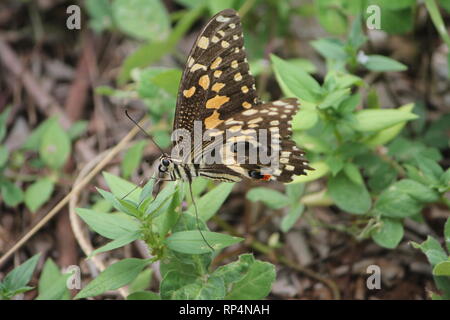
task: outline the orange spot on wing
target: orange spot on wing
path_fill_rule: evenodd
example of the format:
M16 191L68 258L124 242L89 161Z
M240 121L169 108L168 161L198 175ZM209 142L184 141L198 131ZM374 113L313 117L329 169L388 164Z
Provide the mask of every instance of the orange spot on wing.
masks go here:
M271 177L271 175L267 174L263 175L263 176L262 180L265 181L269 181Z
M230 99L229 97L225 96L216 95L216 96L210 99L206 102L206 108L218 109L219 108L225 103L229 101Z
M205 128L208 129L214 128L224 121L219 119L219 115L221 115L216 111L218 110L214 110L213 114L204 120Z

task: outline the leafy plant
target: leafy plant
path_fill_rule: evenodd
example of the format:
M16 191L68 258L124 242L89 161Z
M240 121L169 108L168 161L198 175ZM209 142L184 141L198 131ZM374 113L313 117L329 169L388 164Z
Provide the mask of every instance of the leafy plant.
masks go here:
M440 295L436 293L432 293L432 299L437 300L450 300L450 225L450 218L448 218L444 228L445 250L436 239L430 236L425 241L420 244L413 242L411 243L413 247L422 251L426 256L433 269L432 272L437 289L441 291Z
M75 298L82 298L98 295L108 290L114 290L134 281L145 267L157 261L161 262L162 280L159 293L146 291L133 292L128 298L133 299L258 299L267 296L275 277L274 266L254 259L252 255L241 255L240 260L210 271L211 260L219 251L244 239L208 231L205 222L215 214L232 189L232 184L220 184L197 199L199 211L199 220L195 217L193 205L183 210L184 188L179 184L171 182L153 199L152 192L154 180L152 179L141 189L116 176L104 172L105 178L111 191L98 190L117 212L113 213L97 212L91 209L78 208L77 213L93 230L112 241L94 251L92 255L119 248L137 239L145 241L153 258L149 259L124 259L110 266L82 290L78 294ZM208 185L196 182L193 186L193 194L199 195ZM208 243L215 251L211 252ZM129 190L135 190L127 195ZM198 230L198 225L203 233Z

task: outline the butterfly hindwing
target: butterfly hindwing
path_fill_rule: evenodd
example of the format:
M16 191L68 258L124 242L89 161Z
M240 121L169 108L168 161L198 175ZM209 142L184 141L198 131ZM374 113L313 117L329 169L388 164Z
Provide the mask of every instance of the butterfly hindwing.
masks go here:
M298 101L294 98L289 98L272 102L257 105L250 109L236 113L213 130L210 134L220 138L211 143L203 145L203 157L211 156L212 150L215 157L218 151L221 155L220 164L214 163L209 166L204 166L202 170L226 172L232 175L236 175L242 178L251 178L273 180L284 182L292 182L292 176L304 174L306 169L311 169L304 157L304 152L300 150L290 138L292 133L291 122L298 109ZM252 176L252 171L261 174ZM243 148L238 152L239 144Z

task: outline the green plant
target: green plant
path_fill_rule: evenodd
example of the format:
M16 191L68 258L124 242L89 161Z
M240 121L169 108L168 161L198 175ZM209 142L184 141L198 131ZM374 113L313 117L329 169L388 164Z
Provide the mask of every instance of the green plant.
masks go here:
M81 135L86 128L86 121L75 122L69 130L64 130L55 116L44 121L30 134L22 145L16 150L10 153L5 145L0 145L0 185L2 197L7 205L11 207L16 207L23 202L30 211L34 213L40 208L50 199L56 184L60 178L64 176L63 167L70 155L71 151L71 143ZM0 116L0 142L4 138L6 131L6 121L10 109L6 109ZM31 172L25 175L19 172L26 160L30 166ZM15 181L30 183L24 191L16 185ZM44 172L45 176L40 173Z
M426 255L428 260L432 267L432 273L437 289L441 291L441 295L434 293L431 294L432 299L437 300L446 300L450 299L450 223L450 217L446 223L444 228L445 250L436 239L430 236L425 241L420 244L413 242L411 243L414 248L419 249Z
M74 297L81 298L98 295L108 290L114 290L132 282L146 266L157 261L161 262L160 268L163 279L160 285L160 292L141 291L132 293L128 298L133 299L260 299L268 294L275 277L274 265L256 260L250 255L240 255L239 260L220 267L214 270L209 269L211 262L218 250L241 241L244 239L208 231L205 222L213 216L231 192L233 184L220 184L197 199L200 217L196 219L192 205L183 210L184 186L174 182L169 183L154 199L151 194L154 180L152 179L141 189L118 177L104 172L105 178L112 193L99 189L100 194L119 212L110 213L78 208L77 213L93 230L112 241L94 251L92 255L118 248L138 239L145 241L153 257L149 259L124 259L110 266ZM193 194L199 196L207 186L200 178L193 186ZM212 252L199 233L198 225L209 244L217 251ZM122 198L130 191L135 191Z

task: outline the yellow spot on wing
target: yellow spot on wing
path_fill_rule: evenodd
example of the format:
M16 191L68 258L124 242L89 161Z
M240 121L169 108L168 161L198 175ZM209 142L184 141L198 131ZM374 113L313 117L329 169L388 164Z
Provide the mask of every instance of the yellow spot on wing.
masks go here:
M234 79L235 81L239 81L242 80L242 76L239 72L234 75Z
M226 41L224 39L221 43L221 46L224 48L228 48L230 44Z
M247 93L249 90L247 86L243 86L242 85L241 90L243 93Z
M207 90L210 84L210 80L208 75L202 75L204 76L200 77L199 81L199 85L205 90Z
M210 99L206 102L206 108L218 109L219 108L225 103L229 101L230 99L229 97L225 96L216 95L216 96Z
M188 67L192 67L193 63L194 63L194 59L191 57L189 57L187 63L188 61Z
M216 111L218 110L214 110L213 114L204 120L205 128L208 129L214 128L224 121L219 119L219 115L221 115Z
M192 72L196 71L200 69L202 69L206 71L207 70L206 66L196 63L198 64L194 64L191 69L190 71Z
M218 92L226 85L223 83L218 82L216 83L212 86L212 90L216 92Z
M251 108L251 104L247 102L243 102L242 105L243 107L247 109Z
M215 69L219 66L222 61L222 58L221 57L217 57L213 62L210 67L211 69Z
M238 67L238 63L237 60L233 60L231 64L232 69L233 68L237 68Z
M221 70L216 70L214 73L214 77L219 78L221 76L222 72Z
M198 40L197 47L198 45L198 47L203 49L207 49L207 48L209 44L209 39L207 37L203 36Z
M196 91L196 87L194 86L193 85L190 89L186 90L183 91L183 95L188 98L192 97L192 96L195 92Z

